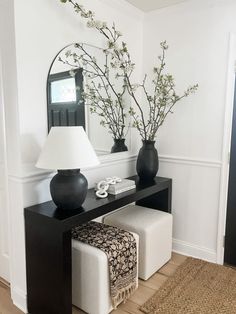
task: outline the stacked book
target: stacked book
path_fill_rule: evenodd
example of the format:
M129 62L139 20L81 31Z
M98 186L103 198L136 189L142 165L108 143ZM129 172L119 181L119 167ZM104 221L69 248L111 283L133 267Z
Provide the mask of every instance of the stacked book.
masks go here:
M136 188L136 186L135 181L127 179L122 179L122 181L112 185L109 185L109 187L107 191L109 194L113 194L114 195L128 191Z

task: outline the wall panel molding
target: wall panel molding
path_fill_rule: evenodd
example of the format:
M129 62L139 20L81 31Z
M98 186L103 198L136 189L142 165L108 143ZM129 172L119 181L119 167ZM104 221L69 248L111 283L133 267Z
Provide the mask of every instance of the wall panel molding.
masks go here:
M25 168L22 174L14 175L9 175L9 179L14 182L25 184L27 183L31 183L47 179L53 177L54 173L46 170L42 170L35 168L34 164L27 164L29 165L25 165ZM101 163L98 167L97 165L96 170L100 170L100 169L113 167L119 165L126 164L124 163L136 162L137 157L136 155L132 155L124 158L119 158L109 159L111 160L105 159L101 160ZM95 169L95 168L85 168L81 170L85 173L92 173ZM116 175L118 174L113 174Z
M213 160L194 158L180 156L166 155L159 155L159 158L160 162L172 163L179 164L191 165L195 166L217 168L221 168L222 164L222 162L217 160Z
M217 168L221 168L223 162L215 160L211 160L197 159L180 156L166 155L159 155L159 161L164 163L191 165L203 167ZM53 173L49 171L45 170L41 170L34 167L34 164L25 165L25 168L22 174L16 175L10 175L9 177L12 181L20 183L27 183L39 181L52 177ZM117 165L124 164L128 162L135 162L137 158L136 154L129 155L124 158L120 156L117 158L111 158L109 159L105 157L101 159L101 163L96 169L108 168ZM94 168L87 168L82 170L87 173L94 171Z

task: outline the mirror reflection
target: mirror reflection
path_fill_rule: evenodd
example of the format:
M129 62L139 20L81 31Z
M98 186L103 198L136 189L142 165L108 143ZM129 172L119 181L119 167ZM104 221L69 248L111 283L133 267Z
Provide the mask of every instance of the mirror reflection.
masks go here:
M83 126L88 135L90 140L98 155L105 155L117 152L127 151L130 145L129 118L128 112L130 105L130 101L125 89L122 79L119 76L119 70L112 62L112 57L105 52L106 50L82 43L77 43L68 46L61 50L55 58L52 64L48 75L47 86L48 120L48 130L53 126Z

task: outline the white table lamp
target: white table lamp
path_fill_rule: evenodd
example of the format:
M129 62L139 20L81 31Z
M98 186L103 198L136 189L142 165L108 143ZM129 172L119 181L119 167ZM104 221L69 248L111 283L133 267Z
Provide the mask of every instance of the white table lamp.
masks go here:
M88 186L87 180L84 175L80 173L80 168L92 167L98 165L99 161L93 148L83 128L79 126L73 127L52 127L50 131L41 153L37 162L36 167L44 169L48 169L57 170L58 172L52 179L50 183L50 190L53 201L60 209L75 209L80 207L83 203L86 197Z

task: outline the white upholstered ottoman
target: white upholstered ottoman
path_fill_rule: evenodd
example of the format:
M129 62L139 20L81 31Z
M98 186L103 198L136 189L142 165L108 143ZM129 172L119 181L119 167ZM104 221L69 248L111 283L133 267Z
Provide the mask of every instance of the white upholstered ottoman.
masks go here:
M108 266L108 260L106 254L99 249L76 240L72 240L72 303L77 307L90 314L107 314L113 310L110 297L110 290ZM133 233L137 246L137 256L138 258L139 237L137 234ZM138 286L138 275L137 277L137 288Z
M172 215L168 213L161 211L134 205L130 205L116 212L105 217L104 222L109 225L115 226L128 231L137 233L139 236L139 278L146 280L165 264L171 258L172 244Z

